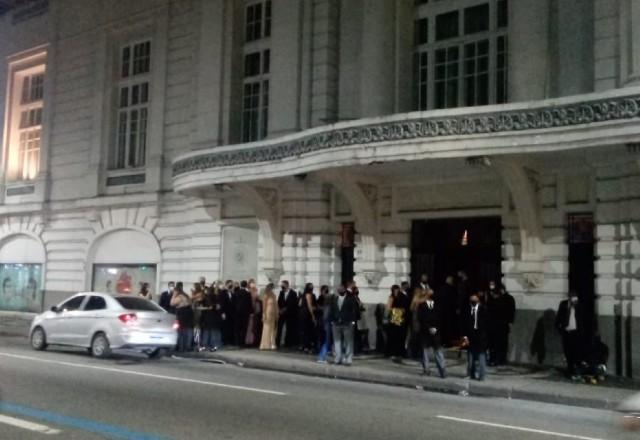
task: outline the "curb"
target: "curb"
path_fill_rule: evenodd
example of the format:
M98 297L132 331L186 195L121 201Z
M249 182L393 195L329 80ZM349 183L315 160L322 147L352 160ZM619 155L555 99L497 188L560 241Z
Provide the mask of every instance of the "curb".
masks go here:
M592 398L566 395L558 393L540 392L529 390L521 390L512 386L502 386L498 384L489 382L478 382L460 378L448 378L444 379L418 376L414 377L406 375L391 375L385 372L370 370L365 367L339 367L329 364L274 362L268 359L251 359L237 358L232 355L218 354L201 354L195 353L186 355L181 352L181 356L197 359L211 359L242 368L280 372L300 375L408 388L441 393L480 397L492 397L532 401L581 407L610 410L616 408L619 403L608 398Z

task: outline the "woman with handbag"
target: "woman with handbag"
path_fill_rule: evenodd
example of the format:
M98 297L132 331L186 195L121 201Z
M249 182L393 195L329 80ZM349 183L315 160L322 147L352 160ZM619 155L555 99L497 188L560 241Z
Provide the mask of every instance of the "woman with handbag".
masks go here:
M391 287L391 293L388 299L386 308L389 315L389 351L392 361L400 363L405 353L405 342L407 327L407 319L408 299L397 284Z

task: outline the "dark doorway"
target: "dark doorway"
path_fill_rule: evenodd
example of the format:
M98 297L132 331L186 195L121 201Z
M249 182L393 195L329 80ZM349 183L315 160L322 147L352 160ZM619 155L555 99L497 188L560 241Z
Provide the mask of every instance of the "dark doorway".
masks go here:
M501 281L501 217L487 217L485 218L473 218L422 220L414 221L412 227L412 247L411 274L414 284L422 273L428 274L432 286L436 289L443 285L447 276L454 275L460 270L465 271L469 278L469 286L472 291L486 289L490 280Z
M597 323L595 317L595 267L594 222L592 213L585 213L581 214L569 214L568 220L569 274L569 290L577 292L580 304L584 307L586 330L590 336L597 330Z
M355 274L354 269L355 228L353 223L343 223L341 226L341 281L342 285L348 281L353 280Z

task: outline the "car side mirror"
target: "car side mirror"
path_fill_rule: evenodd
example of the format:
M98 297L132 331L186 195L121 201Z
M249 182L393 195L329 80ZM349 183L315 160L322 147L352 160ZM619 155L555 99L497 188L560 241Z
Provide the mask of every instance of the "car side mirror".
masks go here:
M52 306L50 310L53 312L58 313L60 311L57 306Z

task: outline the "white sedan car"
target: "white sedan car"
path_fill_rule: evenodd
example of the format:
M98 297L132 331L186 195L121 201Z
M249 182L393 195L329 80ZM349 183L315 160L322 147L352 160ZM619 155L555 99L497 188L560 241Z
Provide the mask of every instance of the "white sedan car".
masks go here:
M164 349L175 347L177 339L177 324L173 316L151 301L131 295L113 295L91 292L75 294L47 312L35 316L30 328L30 338L32 347L36 350L44 350L49 344L84 347L95 357L108 357L112 349L135 349L146 353L151 357L162 355Z

